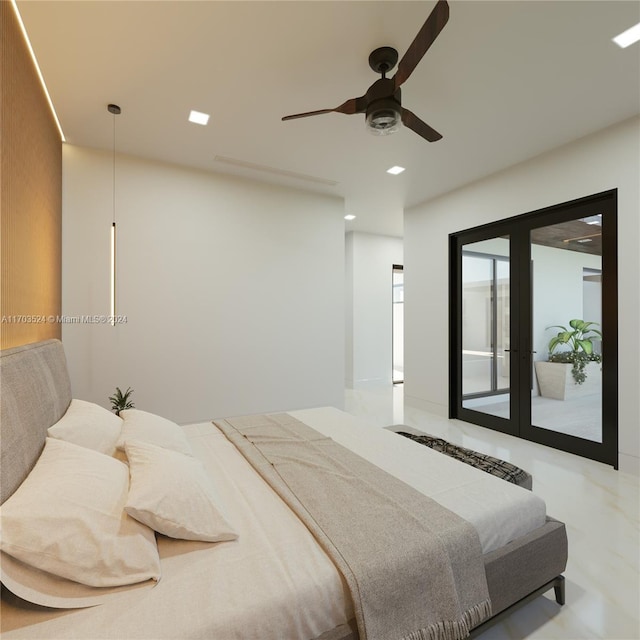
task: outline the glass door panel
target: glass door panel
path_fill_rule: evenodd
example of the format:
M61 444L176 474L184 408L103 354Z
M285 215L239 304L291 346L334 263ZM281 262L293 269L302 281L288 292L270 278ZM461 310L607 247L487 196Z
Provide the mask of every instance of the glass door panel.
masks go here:
M497 297L496 312L496 334L497 348L496 352L497 372L496 386L498 390L509 391L510 386L510 289L509 259L496 259L496 293Z
M462 407L504 418L510 418L510 310L509 237L501 237L463 245L462 254Z
M602 304L602 215L593 215L530 230L532 276L532 342L535 375L531 398L531 425L540 428L599 443L603 442L602 415Z

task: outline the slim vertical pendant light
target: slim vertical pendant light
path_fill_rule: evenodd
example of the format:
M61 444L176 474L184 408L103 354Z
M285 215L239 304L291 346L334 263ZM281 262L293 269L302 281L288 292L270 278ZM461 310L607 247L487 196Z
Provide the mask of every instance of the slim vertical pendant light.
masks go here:
M113 183L112 206L112 219L110 241L111 270L110 307L110 322L113 327L116 323L115 319L116 313L116 218L116 206L115 202L116 190L116 133L115 116L121 114L121 109L118 105L112 104L108 104L108 110L113 116Z
M110 269L111 276L110 299L110 322L112 326L115 324L116 302L116 223L112 221L110 240L110 252L111 256Z

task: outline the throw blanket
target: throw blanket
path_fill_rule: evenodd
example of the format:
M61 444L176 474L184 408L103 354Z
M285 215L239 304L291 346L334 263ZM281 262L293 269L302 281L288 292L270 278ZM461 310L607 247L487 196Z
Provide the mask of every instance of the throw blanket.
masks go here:
M468 637L470 629L490 616L491 609L478 534L469 523L389 474L287 414L227 418L214 422L313 533L343 575L351 591L360 640L457 640Z

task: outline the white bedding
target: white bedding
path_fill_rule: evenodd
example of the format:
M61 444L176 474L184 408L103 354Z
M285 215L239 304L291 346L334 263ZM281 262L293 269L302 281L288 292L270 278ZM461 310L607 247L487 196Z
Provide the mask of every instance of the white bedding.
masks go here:
M545 524L546 506L543 500L529 491L384 429L374 428L364 421L331 407L288 412L293 416L415 488L471 523L479 533L483 553L488 553Z
M217 428L208 422L184 427L195 456L201 460L212 476L231 522L239 534L239 540L212 544L159 538L159 547L162 560L162 579L156 586L136 589L112 596L103 605L87 609L59 611L24 612L2 603L2 638L59 639L173 639L206 638L210 640L310 640L354 617L350 598L337 570L304 526ZM532 493L382 429L377 429L337 409L323 408L289 412L295 417L405 481L471 522L478 530L485 553L544 524L545 504Z
M334 565L301 522L259 476L221 432L209 422L184 427L194 453L212 475L228 516L239 534L238 541L215 543L192 542L158 538L162 562L162 578L157 585L112 596L102 605L86 609L21 614L3 603L1 637L43 639L73 638L80 640L114 639L121 640L139 639L276 640L308 640L347 622L353 615L351 600Z

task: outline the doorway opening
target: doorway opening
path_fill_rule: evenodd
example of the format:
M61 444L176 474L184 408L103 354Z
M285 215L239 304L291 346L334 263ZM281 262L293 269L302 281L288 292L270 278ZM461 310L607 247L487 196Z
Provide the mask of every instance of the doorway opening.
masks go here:
M403 265L393 265L392 270L392 380L393 384L402 384L404 381L404 290L403 269Z

